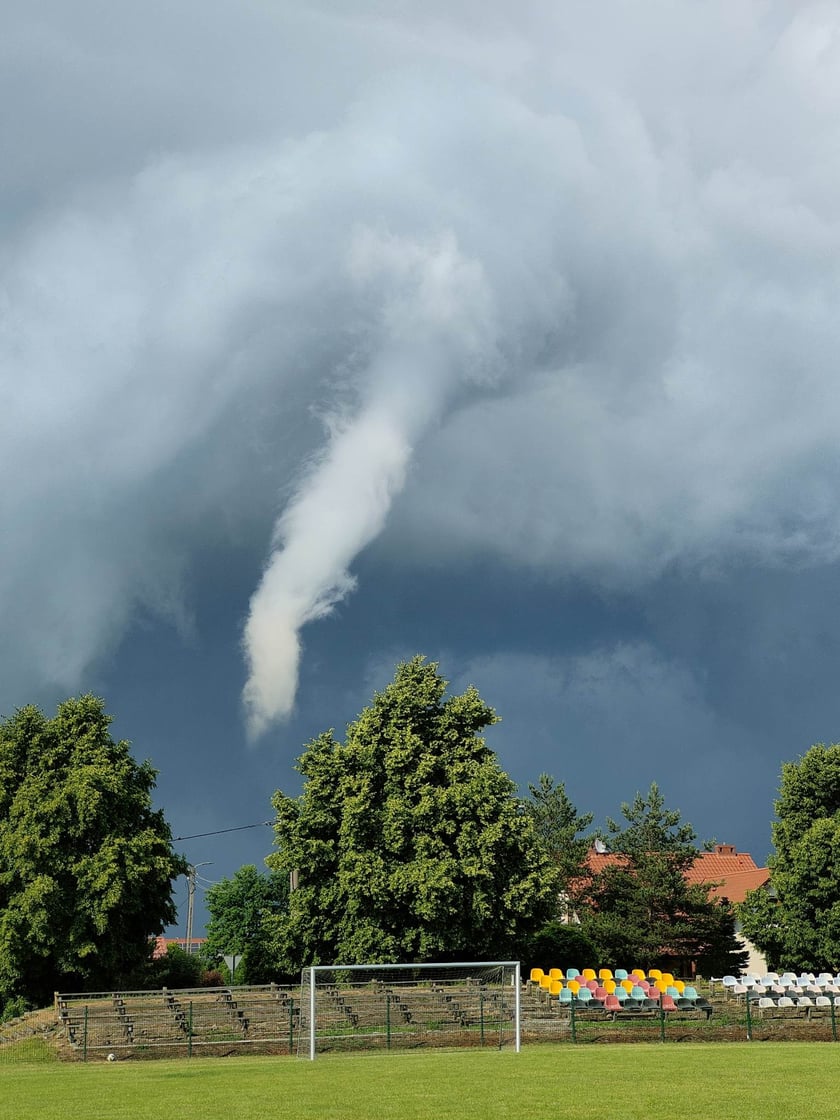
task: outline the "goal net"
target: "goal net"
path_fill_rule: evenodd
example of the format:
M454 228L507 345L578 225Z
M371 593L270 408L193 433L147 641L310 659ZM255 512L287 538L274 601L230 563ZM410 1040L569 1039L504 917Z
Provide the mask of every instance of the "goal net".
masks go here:
M302 971L300 1048L308 1044L308 1057L313 1060L318 1052L373 1048L448 1047L511 1047L520 1050L520 966L518 961L409 964L311 966Z

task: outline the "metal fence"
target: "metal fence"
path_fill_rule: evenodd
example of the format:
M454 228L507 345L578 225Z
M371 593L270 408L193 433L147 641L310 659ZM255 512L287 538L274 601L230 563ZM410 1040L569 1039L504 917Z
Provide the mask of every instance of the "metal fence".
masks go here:
M511 1047L515 998L518 991L523 1046L553 1041L579 1044L641 1042L808 1040L838 1042L840 1008L833 1003L769 1007L748 993L735 997L725 991L712 994L712 1013L666 1012L663 1007L613 1014L594 1008L567 1007L528 983L501 993L473 980L458 980L447 986L418 982L361 984L338 979L319 993L318 1052L441 1046ZM29 1013L0 1027L0 1065L9 1062L113 1060L255 1053L285 1055L308 1054L310 1036L308 1014L310 993L297 986L266 985L228 988L56 994L54 1008Z
M93 1056L136 1057L169 1055L190 1057L201 1052L230 1053L244 1047L252 1052L295 1053L300 1012L298 989L274 985L103 993L56 993L55 1014L66 1045L65 1055L85 1059Z

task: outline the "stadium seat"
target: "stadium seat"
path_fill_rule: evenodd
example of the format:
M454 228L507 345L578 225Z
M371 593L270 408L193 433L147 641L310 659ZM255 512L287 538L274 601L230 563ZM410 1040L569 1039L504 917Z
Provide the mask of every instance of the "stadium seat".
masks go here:
M674 977L672 973L668 972L662 972L661 979L672 985L674 982Z
M602 982L608 980L613 980L613 973L611 969L607 968L602 968L598 970L598 977Z
M683 998L695 1002L699 997L697 990L692 986L685 986L683 992Z
M649 969L647 974L650 979L655 980L661 979L662 975L661 969L654 968Z
M568 979L566 985L567 989L572 992L573 996L577 996L581 988L580 982L576 979Z
M561 969L555 967L549 970L549 975L552 980L563 980L563 973Z
M634 986L634 981L629 978L626 978L621 981L621 986L629 995L635 985Z
M670 995L663 993L661 997L661 1007L666 1012L670 1012L677 1011L678 1009L674 999Z
M603 986L599 985L594 989L593 994L594 998L604 1002L609 994Z
M532 968L530 974L530 981L533 983L539 983L540 979L543 977L544 973L541 968Z
M575 968L567 968L566 971L566 979L574 979L580 976L579 970Z
M618 985L615 979L606 979L603 981L603 985L608 994L614 994Z
M589 967L582 969L582 974L584 979L588 981L596 979L596 973L594 969Z
M579 990L576 996L576 1003L581 1004L589 1004L593 999L593 995L590 989L584 986L582 986Z
M630 997L638 1002L643 1001L647 998L647 993L641 986L635 985L630 993Z
M630 998L629 994L625 988L619 985L616 988L614 993L615 997L622 1005Z
M621 968L616 968L614 971L614 979L620 982L620 981L628 979L628 975L627 970Z
M612 1012L620 1011L623 1005L616 995L612 994L607 994L604 1003L605 1010Z
M567 988L562 988L558 994L558 1001L560 1005L568 1006L572 1004L574 996L570 988L566 987Z
M548 991L550 996L557 997L563 988L562 980L552 979Z
M630 973L630 978L641 979L645 979L646 977L645 971L639 968L633 968Z

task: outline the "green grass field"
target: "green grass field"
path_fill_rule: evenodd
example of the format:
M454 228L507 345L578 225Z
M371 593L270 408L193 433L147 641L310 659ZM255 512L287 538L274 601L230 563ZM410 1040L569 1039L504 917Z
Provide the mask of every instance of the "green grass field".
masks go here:
M0 1120L169 1120L255 1120L285 1116L301 1120L447 1120L513 1118L517 1120L605 1120L748 1120L754 1118L810 1120L834 1115L840 1048L829 1044L797 1043L707 1044L591 1046L533 1046L518 1055L508 1051L419 1052L319 1057L314 1063L292 1058L253 1058L72 1064L31 1061L0 1065Z

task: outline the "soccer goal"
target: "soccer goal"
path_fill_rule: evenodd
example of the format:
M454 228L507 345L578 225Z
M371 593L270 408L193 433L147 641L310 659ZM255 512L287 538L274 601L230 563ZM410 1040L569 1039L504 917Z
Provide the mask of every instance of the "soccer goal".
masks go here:
M520 1052L520 963L512 961L367 965L318 965L303 969L301 980L301 1020L299 1037L302 1047L308 1039L309 1058L314 1060L318 1052L375 1048L458 1047L510 1047Z

